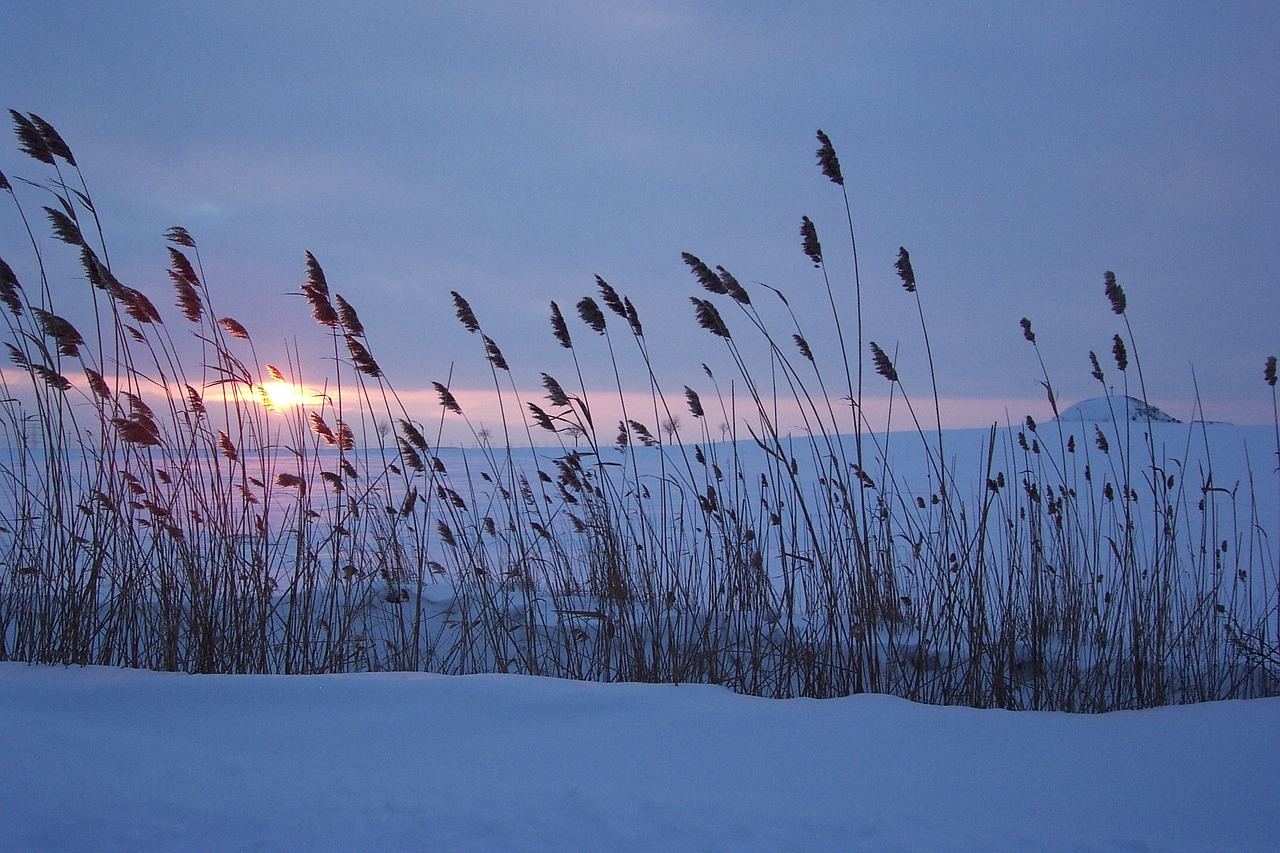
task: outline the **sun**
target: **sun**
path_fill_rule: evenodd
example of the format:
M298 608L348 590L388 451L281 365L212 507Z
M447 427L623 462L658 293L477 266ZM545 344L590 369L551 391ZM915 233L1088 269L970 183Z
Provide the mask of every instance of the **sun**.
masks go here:
M269 381L260 386L259 391L262 403L269 408L281 410L298 406L313 401L316 395L308 392L301 387L288 382L280 381Z

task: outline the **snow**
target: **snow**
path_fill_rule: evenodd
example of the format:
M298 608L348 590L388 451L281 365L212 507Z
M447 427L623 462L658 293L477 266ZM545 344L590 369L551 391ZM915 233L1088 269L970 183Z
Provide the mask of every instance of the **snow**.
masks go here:
M1109 397L1097 397L1078 402L1060 413L1059 418L1065 421L1079 421L1099 423L1121 422L1126 420L1137 423L1155 422L1172 423L1179 423L1178 419L1166 413L1157 407L1130 396L1117 395Z
M311 676L208 676L0 663L0 771L7 791L0 799L0 850L46 850L846 850L1272 851L1280 834L1280 699L1236 701L1089 716L926 706L876 694L821 701L751 699L711 686L589 683L510 675L446 676L400 673Z

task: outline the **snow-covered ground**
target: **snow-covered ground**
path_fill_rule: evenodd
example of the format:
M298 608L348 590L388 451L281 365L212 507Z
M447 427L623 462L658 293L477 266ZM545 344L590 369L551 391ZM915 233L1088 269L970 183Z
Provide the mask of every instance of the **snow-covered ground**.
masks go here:
M1280 698L1212 703L1090 716L926 706L878 694L823 700L765 700L702 685L600 684L511 675L449 676L403 673L302 676L210 676L1 663L0 679L0 851L675 850L1274 851L1280 841ZM1244 529L1272 530L1280 508L1270 462L1275 443L1274 429L1162 423L1153 426L1157 457L1175 454L1194 501L1203 494L1234 508L1224 493L1238 490ZM1012 432L1000 431L998 466L1012 478L1027 459L1063 459L1057 425L1040 426L1044 455L1017 453ZM987 430L947 432L947 451L957 470L982 472ZM895 469L905 490L928 480L929 468L906 436L895 438ZM1092 450L1099 410L1063 424L1084 458ZM1275 577L1253 572L1263 612L1274 602ZM460 451L440 454L461 471ZM529 450L515 456L535 466L539 454Z
M930 707L876 694L829 700L763 700L708 686L601 684L501 675L453 677L415 674L312 676L199 676L91 668L60 668L0 663L0 849L8 851L285 850L850 850L1271 851L1280 837L1280 699L1237 701L1090 716Z

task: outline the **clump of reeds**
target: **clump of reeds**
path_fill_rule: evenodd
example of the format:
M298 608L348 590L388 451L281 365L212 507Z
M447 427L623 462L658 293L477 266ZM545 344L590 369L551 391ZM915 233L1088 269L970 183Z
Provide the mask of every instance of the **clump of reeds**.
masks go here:
M447 379L433 382L440 408L429 415L407 411L389 382L353 303L332 289L315 254L304 253L299 291L332 352L333 375L312 377L295 349L268 364L244 324L218 313L195 239L181 227L166 231L172 300L186 327L166 323L152 298L115 278L90 195L68 145L43 118L13 112L19 147L49 172L31 184L60 253L44 245L7 176L0 183L31 236L31 251L0 260L0 306L13 373L2 374L0 482L7 512L0 534L0 658L222 672L337 672L367 669L525 672L583 679L709 682L764 696L834 696L873 690L930 702L1089 711L1277 692L1280 585L1265 518L1241 525L1243 496L1165 456L1151 421L1110 425L991 426L977 477L967 481L947 454L922 289L905 247L893 266L914 307L928 364L935 423L922 422L892 353L865 337L857 247L844 173L829 136L818 131L820 173L841 188L848 222L848 265L824 251L813 219L802 217L799 250L816 271L830 315L814 319L791 307L814 302L764 285L754 293L725 268L682 255L703 295L691 297L693 319L727 355L734 375L722 380L708 365L670 400L654 370L639 309L599 276L569 316L550 303L550 333L565 364L537 374L542 399L527 399L500 347L466 297L451 292L454 311L490 368L502 434L472 423ZM889 451L888 423L872 423L863 405L866 358L913 422L926 468L908 478ZM1110 272L1102 290L1124 327L1111 341L1127 398L1131 365L1146 398L1125 292ZM270 399L265 380L325 388L301 405L284 409ZM607 361L617 386L602 400L583 380L583 361ZM778 399L795 400L804 433L792 436L780 426ZM452 450L442 440L448 421L470 430L476 449ZM833 324L835 352L812 347L811 322ZM853 302L857 343L848 345L841 320ZM1045 367L1029 318L1021 332ZM1098 355L1089 353L1093 378L1108 388ZM1042 383L1055 416L1059 405L1047 371ZM1275 400L1276 360L1263 371ZM623 390L646 388L643 405Z

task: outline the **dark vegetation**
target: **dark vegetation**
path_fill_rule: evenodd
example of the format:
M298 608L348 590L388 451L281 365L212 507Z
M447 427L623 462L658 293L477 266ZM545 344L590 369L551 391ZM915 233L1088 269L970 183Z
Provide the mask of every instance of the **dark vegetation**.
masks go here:
M335 357L323 398L298 406L271 406L269 381L292 382L302 367L262 363L243 325L217 308L194 238L180 227L165 232L177 319L113 274L96 211L70 148L43 119L12 112L21 149L39 164L39 180L0 179L31 239L0 265L0 299L9 359L0 406L0 659L230 673L312 673L378 669L528 673L582 679L716 683L757 695L827 697L872 690L940 704L1094 711L1277 693L1276 519L1259 517L1251 488L1229 488L1165 453L1169 439L1191 448L1199 427L1117 417L1107 424L1034 423L983 433L980 464L956 464L941 423L923 295L905 248L896 265L930 364L931 398L915 401L903 393L893 359L864 329L853 215L845 194L851 277L835 280L813 221L803 218L799 242L822 292L826 318L804 316L808 302L769 288L748 291L729 271L683 256L705 294L691 298L695 319L737 367L731 380L706 373L673 394L658 386L638 309L601 278L568 315L552 302L550 328L576 382L543 374L537 403L520 392L511 367L462 294L452 293L453 307L491 368L503 435L475 430L478 449L461 454L441 446L445 418L467 418L446 383L437 383L441 409L424 423L402 406L351 303L331 289L315 256L306 254L304 296ZM1093 377L1147 399L1123 289L1109 272L1103 286L1118 323L1107 367L1092 355ZM873 391L907 410L917 433L891 437L924 463L911 482L893 465L889 435L857 403ZM613 365L619 388L596 404L581 380L580 362L603 358ZM621 376L628 365L648 376L650 405L629 411ZM799 401L805 436L783 435L775 409L778 396ZM834 323L840 351L816 354L805 336L807 322ZM845 184L832 142L819 131L818 165L841 193ZM52 280L48 258L73 252L85 280ZM63 317L69 304L92 306L93 328L79 329ZM768 363L755 365L739 341L763 341ZM1022 322L1031 355L1041 356L1030 321ZM1264 373L1275 402L1275 358ZM734 423L730 441L709 423ZM513 446L554 443L538 453ZM1053 382L1042 381L1055 414Z

